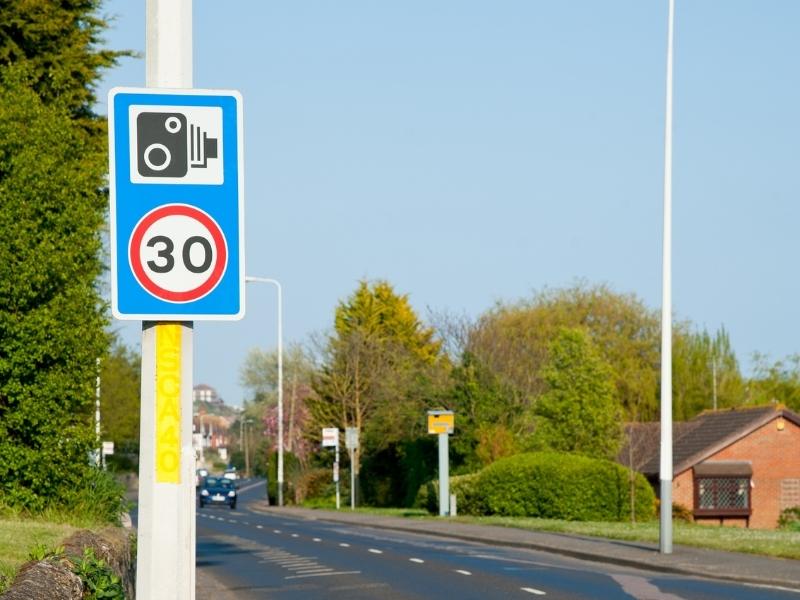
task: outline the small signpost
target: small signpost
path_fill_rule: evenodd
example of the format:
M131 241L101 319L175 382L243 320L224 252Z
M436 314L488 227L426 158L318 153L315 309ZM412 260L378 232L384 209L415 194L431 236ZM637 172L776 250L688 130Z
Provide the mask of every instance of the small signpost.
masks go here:
M322 447L335 447L335 459L333 469L333 480L336 485L336 509L340 510L340 496L339 473L339 428L322 428Z
M359 429L355 427L347 427L345 430L345 445L348 451L349 451L351 483L350 497L351 503L351 510L355 510L355 479L354 454L359 446Z
M449 479L449 441L448 436L452 434L454 430L454 414L452 411L440 410L432 410L427 413L428 434L438 434L439 478L439 516L448 516L452 512L450 508Z

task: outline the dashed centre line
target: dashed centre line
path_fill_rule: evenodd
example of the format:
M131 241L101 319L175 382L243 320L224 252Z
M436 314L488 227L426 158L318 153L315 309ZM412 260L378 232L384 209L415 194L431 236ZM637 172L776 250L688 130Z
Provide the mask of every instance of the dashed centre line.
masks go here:
M412 562L420 564L423 564L425 561L423 559L415 558L410 558L409 561Z
M322 541L321 538L313 538L313 541L316 542L320 542Z
M378 549L371 548L367 550L370 551L368 552L375 554L383 554L383 551Z
M339 546L342 547L350 547L350 544L346 543L340 543Z
M469 571L458 569L459 570L455 570L455 572L463 575L468 576L472 575L473 574Z
M534 588L526 587L522 587L521 590L535 595L546 595L546 592Z

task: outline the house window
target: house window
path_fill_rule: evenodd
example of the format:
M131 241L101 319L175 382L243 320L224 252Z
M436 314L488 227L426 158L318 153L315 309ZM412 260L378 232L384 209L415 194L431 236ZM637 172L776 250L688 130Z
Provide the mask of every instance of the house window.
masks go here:
M703 510L750 509L750 478L703 477L696 480L697 492L697 509Z
M741 461L707 461L694 466L694 481L695 501L694 512L697 517L749 516L751 512L751 489L752 467L749 462Z

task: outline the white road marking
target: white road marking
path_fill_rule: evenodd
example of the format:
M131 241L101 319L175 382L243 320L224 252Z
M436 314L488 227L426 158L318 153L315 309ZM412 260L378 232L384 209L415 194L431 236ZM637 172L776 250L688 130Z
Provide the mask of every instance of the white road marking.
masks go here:
M534 588L526 587L522 587L521 590L535 595L546 595L546 592Z
M340 575L360 574L362 571L339 571L337 572L311 573L303 575L295 575L284 577L288 580L291 579L295 579L315 577L333 576Z
M346 543L340 543L339 546L342 547L350 547L350 544Z
M231 523L237 523L237 520L233 519L228 519L228 522Z
M256 529L263 529L263 527L264 526L260 525L255 526L258 528Z
M776 585L762 584L758 584L744 583L743 585L750 587L756 587L760 588L773 589L777 590L790 592L795 593L800 593L800 590Z
M313 538L313 541L316 542L321 542L321 538Z
M371 548L367 550L370 551L368 552L375 554L381 554L384 552L378 549Z
M333 568L323 567L319 567L300 569L296 569L296 574L300 575L305 574L309 574L330 572L334 570Z
M423 559L415 558L410 558L409 561L412 562L420 564L423 564L425 561Z
M290 535L292 536L290 537L296 538L300 537L298 536L300 535L295 533Z
M643 577L630 575L612 574L611 576L622 588L624 592L639 600L685 600L685 598L669 593L662 592L659 588Z
M276 529L272 531L275 532L273 533L280 534L281 532L281 530Z
M312 559L295 559L293 560L285 560L277 563L281 566L285 568L300 567L308 567L313 565L317 567L317 563Z
M471 572L464 570L462 570L458 569L460 570L455 570L455 572L460 574L468 576L471 575Z

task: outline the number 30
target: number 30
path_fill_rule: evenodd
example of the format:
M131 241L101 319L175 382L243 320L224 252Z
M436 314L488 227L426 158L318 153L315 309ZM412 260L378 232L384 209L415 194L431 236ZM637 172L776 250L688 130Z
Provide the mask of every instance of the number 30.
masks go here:
M210 242L202 236L192 236L187 239L183 245L182 252L182 260L184 265L187 270L193 273L202 273L208 270L211 265L213 252ZM163 247L157 251L158 258L163 259L164 263L160 264L154 260L147 261L148 266L154 273L168 273L175 267L175 261L173 256L174 246L173 240L161 234L150 239L147 243L148 247L154 248L159 244L163 244ZM191 251L194 244L200 244L203 249L203 262L196 266L191 259Z

